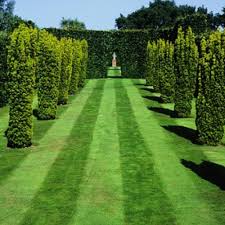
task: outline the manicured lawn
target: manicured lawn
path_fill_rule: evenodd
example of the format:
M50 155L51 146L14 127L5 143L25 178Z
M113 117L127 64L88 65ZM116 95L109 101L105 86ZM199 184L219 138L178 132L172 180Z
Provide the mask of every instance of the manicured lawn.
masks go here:
M143 85L144 80L116 79L101 80L90 80L85 88L76 96L70 98L69 106L59 106L58 117L55 121L34 121L34 132L33 147L26 149L13 151L6 148L6 141L3 135L7 125L8 111L7 107L0 109L0 211L0 224L5 225L129 225L171 225L175 224L184 225L225 225L225 180L225 146L213 147L199 146L193 143L195 128L194 117L187 119L175 119L170 117L173 108L173 104L160 104L159 95Z

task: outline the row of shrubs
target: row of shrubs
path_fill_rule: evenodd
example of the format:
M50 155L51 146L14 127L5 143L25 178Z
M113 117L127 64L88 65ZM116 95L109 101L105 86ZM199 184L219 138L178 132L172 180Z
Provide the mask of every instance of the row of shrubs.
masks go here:
M208 39L203 39L198 47L195 36L190 27L185 32L179 27L177 39L174 43L161 39L160 40L148 43L147 52L147 78L146 76L147 85L153 85L155 91L161 93L162 102L167 103L175 103L174 110L174 116L180 118L186 118L191 116L192 102L195 96L197 97L196 104L196 115L197 137L198 143L210 145L219 145L224 135L225 105L225 32L213 32Z
M9 41L7 61L8 65L7 88L10 109L9 116L9 126L6 133L8 141L8 147L19 148L29 147L32 143L33 111L32 107L35 88L37 89L38 103L38 108L34 110L37 119L42 120L56 119L57 105L68 103L68 96L76 94L85 84L88 55L88 46L85 40L79 41L67 38L63 38L59 41L56 37L44 30L40 31L36 29L30 28L24 25L20 25L12 34Z

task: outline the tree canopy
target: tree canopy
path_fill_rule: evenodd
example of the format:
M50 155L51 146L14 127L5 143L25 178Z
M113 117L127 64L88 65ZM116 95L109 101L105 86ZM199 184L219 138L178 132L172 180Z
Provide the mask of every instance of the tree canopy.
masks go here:
M206 32L210 30L216 30L220 26L224 26L225 22L225 8L222 15L216 14L215 16L212 12L208 12L208 9L202 6L202 7L197 8L193 6L183 5L177 6L174 1L168 0L155 0L154 2L150 2L148 7L143 7L136 11L130 14L126 17L121 14L119 18L116 19L116 25L118 29L153 29L157 30L162 29L172 29L177 28L180 26L187 27L192 26L194 33L199 33Z
M63 29L68 30L72 29L81 30L86 30L86 28L85 23L84 23L80 21L76 18L77 19L69 19L71 18L67 19L63 18L62 19L60 23L60 27Z

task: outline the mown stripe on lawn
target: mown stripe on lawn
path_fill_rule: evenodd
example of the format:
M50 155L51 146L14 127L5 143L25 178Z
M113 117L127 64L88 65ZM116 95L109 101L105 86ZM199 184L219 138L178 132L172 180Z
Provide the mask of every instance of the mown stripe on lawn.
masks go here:
M81 192L79 196L77 212L70 224L73 225L120 225L124 224L123 217L123 205L122 182L120 165L119 154L119 140L117 126L114 81L112 80L107 80L106 82L98 117L94 131L93 140L91 145L90 152L87 162L86 172L81 187Z
M25 212L27 211L32 200L44 181L47 174L60 152L67 144L68 137L70 134L74 124L80 116L89 96L90 96L97 91L92 89L96 87L96 81L93 80L83 89L78 98L73 101L69 109L62 115L41 140L39 146L31 148L31 152L15 171L14 170L10 177L0 186L0 224L6 225L11 224L16 225L22 220ZM97 83L97 89L100 87L100 83Z
M123 184L125 219L125 224L134 225L145 225L152 224L156 225L169 224L176 224L176 220L173 215L173 209L166 195L163 190L159 176L156 174L154 166L154 160L149 146L146 146L145 141L139 130L139 126L136 121L136 116L135 116L126 90L123 85L123 81L119 80L115 80L118 126L120 145L120 155L123 183ZM132 85L129 83L125 83L125 85Z
M174 150L177 146L176 142L165 129L160 126L159 121L155 119L154 112L149 112L146 108L145 104L137 89L130 80L123 81L127 88L127 92L130 100L132 103L132 107L142 135L147 145L151 148L155 163L155 169L159 175L163 183L163 188L168 197L173 205L175 211L175 215L180 225L191 225L189 224L198 225L206 225L219 224L217 220L212 215L211 209L205 201L201 197L193 181L190 177L187 170L182 165Z
M56 159L44 181L39 191L36 195L31 204L29 209L20 225L47 225L45 224L52 225L65 225L69 223L76 211L77 201L80 191L80 184L83 180L84 172L89 151L93 136L93 132L97 118L101 101L104 85L104 81L98 81L97 86L91 95L88 99L69 136L64 147Z

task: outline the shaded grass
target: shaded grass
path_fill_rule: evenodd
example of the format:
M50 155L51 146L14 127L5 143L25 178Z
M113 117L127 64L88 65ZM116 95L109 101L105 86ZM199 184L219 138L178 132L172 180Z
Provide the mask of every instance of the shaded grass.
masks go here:
M168 199L163 190L160 180L160 178L154 170L154 160L151 152L147 147L141 134L133 112L131 106L126 90L121 81L115 81L117 114L118 120L118 126L120 146L120 155L123 185L123 190L125 198L124 200L125 220L125 224L134 225L143 225L152 224L156 225L169 224L176 224L176 220L173 214L173 209Z
M87 158L89 153L89 149L92 139L93 132L97 118L105 81L99 80L91 95L88 99L78 119L73 128L65 146L59 154L56 160L50 170L42 186L32 202L30 208L26 214L23 221L19 224L24 225L43 225L68 224L74 215L76 210L77 199L80 191L80 185L83 178Z

